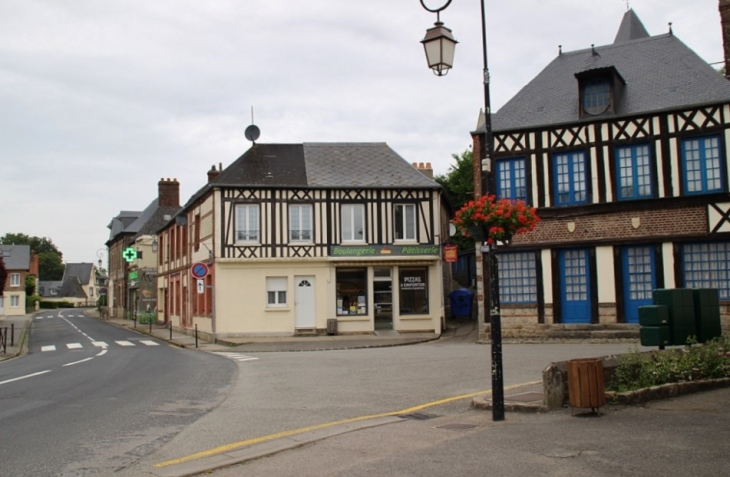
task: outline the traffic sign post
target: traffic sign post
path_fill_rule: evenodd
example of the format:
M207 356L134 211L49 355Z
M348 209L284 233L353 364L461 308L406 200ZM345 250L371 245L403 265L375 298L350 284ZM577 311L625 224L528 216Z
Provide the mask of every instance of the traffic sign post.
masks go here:
M197 293L199 294L203 294L205 290L205 284L204 280L200 279L198 279L197 282Z
M200 262L196 262L191 268L191 274L194 278L198 279L202 279L206 277L209 272L209 269L206 263Z

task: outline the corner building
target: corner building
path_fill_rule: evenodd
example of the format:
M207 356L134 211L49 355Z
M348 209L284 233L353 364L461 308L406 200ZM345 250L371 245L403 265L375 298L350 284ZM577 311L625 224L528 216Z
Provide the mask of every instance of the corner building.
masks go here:
M334 325L340 334L373 333L380 330L440 332L444 313L440 244L448 223L442 219L441 187L403 159L384 143L306 143L302 144L256 144L225 169L213 166L208 173L208 181L158 233L158 319L184 330L197 330L214 338L265 335L292 335L323 334ZM191 266L204 262L209 272L202 278L191 275Z
M515 237L512 244L498 253L500 293L505 337L557 336L595 339L603 331L611 333L610 337L638 337L638 306L651 304L653 288L718 288L724 331L730 331L730 174L728 150L730 139L730 82L679 40L672 32L650 36L633 9L625 14L613 43L560 54L493 116L496 195L525 201L537 207L542 221L533 232ZM483 116L472 134L477 152L485 136ZM481 263L478 259L480 309L484 307ZM480 338L487 339L489 325L480 320ZM480 190L479 161L475 161L476 190Z

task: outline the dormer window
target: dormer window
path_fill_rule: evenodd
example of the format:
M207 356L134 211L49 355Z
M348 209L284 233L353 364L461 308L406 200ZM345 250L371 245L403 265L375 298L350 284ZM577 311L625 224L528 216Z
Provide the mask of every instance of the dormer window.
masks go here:
M597 115L606 111L610 105L611 95L611 89L609 80L605 78L594 78L585 82L582 93L583 101L583 109L585 113L592 115Z
M580 114L581 117L592 116L597 116L607 113L614 113L618 112L618 106L625 85L625 81L614 67L605 67L603 68L592 69L578 73L574 76L578 79L579 88Z

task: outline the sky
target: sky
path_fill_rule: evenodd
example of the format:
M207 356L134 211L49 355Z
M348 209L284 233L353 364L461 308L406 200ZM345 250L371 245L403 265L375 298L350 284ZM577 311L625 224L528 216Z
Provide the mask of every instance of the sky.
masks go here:
M0 236L15 232L52 239L68 263L91 262L104 257L110 220L122 210L142 211L157 195L157 183L162 177L180 180L182 205L205 183L212 164L228 166L251 146L243 132L253 122L261 129L260 143L345 142L385 142L408 162L431 163L435 174L446 174L454 163L452 155L467 151L484 99L480 1L454 0L440 15L458 41L453 70L441 78L429 71L420 41L437 18L416 0L0 0ZM567 52L612 43L627 7L627 0L485 0L491 105L495 112L557 56L559 44ZM671 21L674 34L708 63L723 62L722 38L717 0L633 0L629 3L651 35L665 34ZM423 0L430 9L439 8L447 0Z

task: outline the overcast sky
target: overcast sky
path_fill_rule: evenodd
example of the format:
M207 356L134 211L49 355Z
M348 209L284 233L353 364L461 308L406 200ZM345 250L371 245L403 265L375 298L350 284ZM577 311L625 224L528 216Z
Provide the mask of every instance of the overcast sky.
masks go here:
M447 174L453 155L468 149L483 100L480 1L455 0L440 16L459 42L454 68L446 77L436 77L427 68L420 40L437 19L415 0L0 0L0 234L21 233L51 238L69 262L93 262L109 237L108 223L121 210L142 210L156 197L159 178L177 178L181 183L182 204L203 185L212 163L227 166L250 147L243 133L251 121L251 107L264 143L341 142L386 142L408 162L431 162L436 174ZM487 0L488 56L491 75L492 107L495 111L558 55L558 44L566 52L611 43L627 8L626 0ZM630 4L652 35L667 33L671 21L675 35L709 63L724 61L717 0L632 0ZM443 5L443 0L426 0L429 7Z

